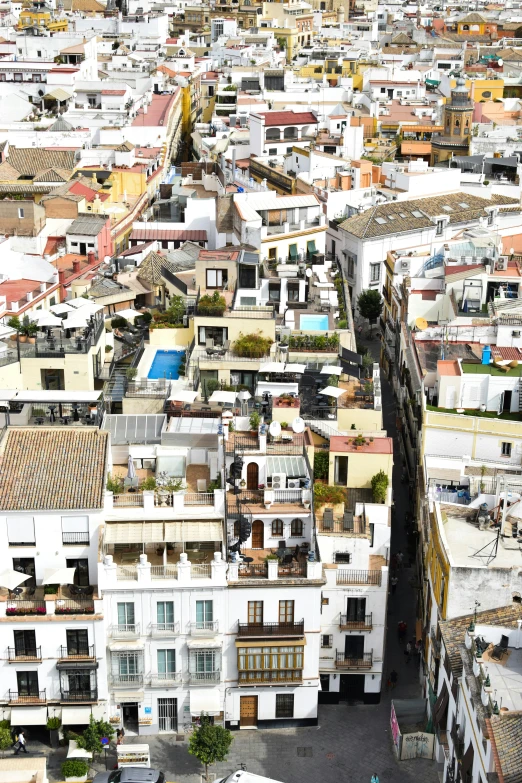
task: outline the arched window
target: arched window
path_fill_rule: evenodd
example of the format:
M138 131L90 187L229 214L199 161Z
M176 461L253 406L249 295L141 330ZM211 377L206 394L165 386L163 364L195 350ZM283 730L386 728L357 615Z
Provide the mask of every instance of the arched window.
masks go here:
M296 127L288 127L284 129L284 139L297 139L298 137L298 131Z
M280 130L277 128L268 128L266 131L266 139L269 140L280 140Z
M281 537L283 534L283 521L280 519L274 519L272 522L272 536L275 537Z
M485 98L491 98L492 92L487 90L482 92L482 97Z
M291 521L291 537L303 537L303 520L298 518Z

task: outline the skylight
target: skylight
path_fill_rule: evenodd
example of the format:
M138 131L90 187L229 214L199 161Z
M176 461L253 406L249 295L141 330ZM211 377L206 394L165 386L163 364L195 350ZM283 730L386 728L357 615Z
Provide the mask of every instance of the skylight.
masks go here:
M376 217L375 220L378 224L385 224L386 222L386 220L382 217Z
M469 209L470 207L468 206L470 205L465 202L461 202L460 201L459 206L464 209Z
M444 205L443 208L444 211L449 212L453 211L453 209L452 207L448 205Z
M418 210L414 210L412 213L413 216L417 218L422 218L423 216L423 214Z

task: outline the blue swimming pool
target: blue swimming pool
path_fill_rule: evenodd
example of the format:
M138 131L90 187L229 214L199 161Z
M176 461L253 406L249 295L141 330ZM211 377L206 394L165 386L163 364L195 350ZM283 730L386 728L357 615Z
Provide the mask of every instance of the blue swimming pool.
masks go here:
M313 314L307 315L303 314L300 318L300 329L307 331L327 331L329 327L329 322L328 315L324 314Z
M184 351L164 350L157 350L155 356L148 373L148 378L152 379L165 378L171 380L178 379L179 375L178 370L185 352Z

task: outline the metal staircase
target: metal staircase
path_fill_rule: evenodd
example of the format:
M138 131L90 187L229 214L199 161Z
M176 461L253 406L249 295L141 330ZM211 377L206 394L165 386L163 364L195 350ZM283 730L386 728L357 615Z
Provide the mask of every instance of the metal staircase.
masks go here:
M315 433L329 440L333 436L344 436L348 435L348 431L341 431L322 421L317 419L305 419L306 425Z

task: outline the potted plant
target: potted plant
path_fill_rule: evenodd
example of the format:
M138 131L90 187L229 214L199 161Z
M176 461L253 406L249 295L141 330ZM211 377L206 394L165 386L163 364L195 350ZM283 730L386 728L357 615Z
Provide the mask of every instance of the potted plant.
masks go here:
M46 725L50 733L50 744L52 748L57 748L59 744L59 731L58 731L61 726L61 722L60 718L56 717L49 717Z
M12 334L11 337L12 341L17 339L17 334L19 334L21 329L21 323L19 317L15 315L8 319L8 325L11 329L15 330L15 334Z
M281 427L282 429L286 429L288 426L288 422L284 421L281 422Z
M68 783L83 783L87 780L88 766L84 760L80 759L67 759L62 765L61 770L63 779Z
M250 415L249 422L252 434L257 434L259 427L261 419L260 414L254 409Z
M358 434L352 441L352 443L356 448L358 450L367 443L365 439L362 435Z

